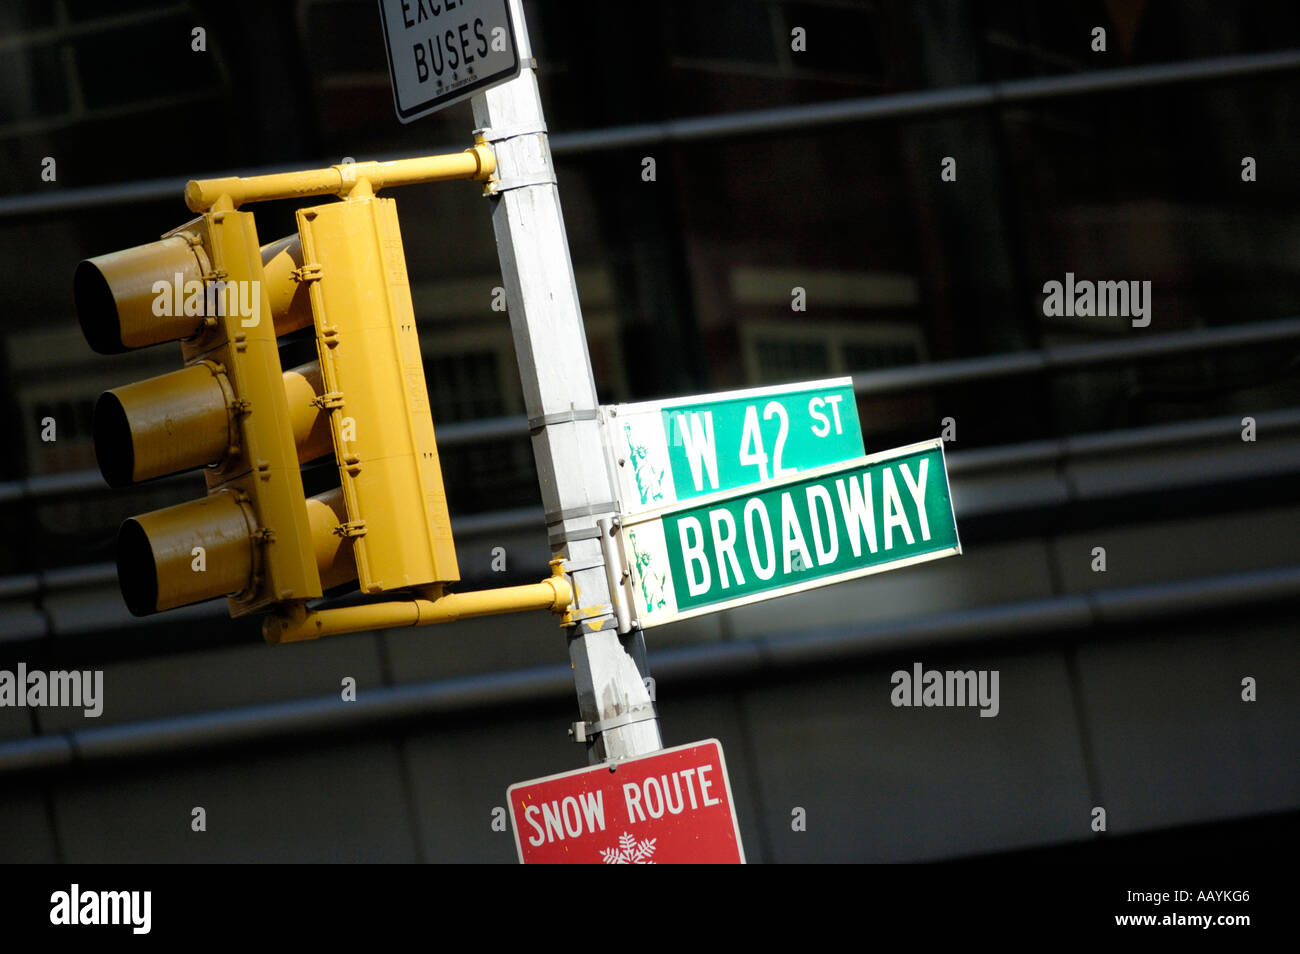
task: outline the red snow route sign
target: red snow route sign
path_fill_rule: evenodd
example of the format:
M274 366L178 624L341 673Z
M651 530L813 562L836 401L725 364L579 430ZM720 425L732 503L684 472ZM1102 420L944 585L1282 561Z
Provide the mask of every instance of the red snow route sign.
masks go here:
M745 863L729 781L720 743L714 739L662 750L639 758L591 767L512 785L507 791L516 845L521 863L609 864L684 863L710 864Z

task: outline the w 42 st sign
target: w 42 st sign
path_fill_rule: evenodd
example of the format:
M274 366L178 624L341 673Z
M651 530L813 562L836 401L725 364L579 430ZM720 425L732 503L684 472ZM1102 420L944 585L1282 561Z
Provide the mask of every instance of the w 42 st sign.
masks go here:
M636 514L726 490L778 480L816 467L861 456L864 452L851 377L725 392L659 401L601 407L601 420L608 462L619 497L620 514Z

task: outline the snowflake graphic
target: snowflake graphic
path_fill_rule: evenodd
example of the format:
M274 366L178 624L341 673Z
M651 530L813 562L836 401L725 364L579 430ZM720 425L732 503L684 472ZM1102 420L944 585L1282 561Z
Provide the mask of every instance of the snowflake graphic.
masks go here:
M638 842L635 837L625 831L619 838L618 847L601 849L602 861L606 864L656 864L650 858L656 847L656 839L643 839Z

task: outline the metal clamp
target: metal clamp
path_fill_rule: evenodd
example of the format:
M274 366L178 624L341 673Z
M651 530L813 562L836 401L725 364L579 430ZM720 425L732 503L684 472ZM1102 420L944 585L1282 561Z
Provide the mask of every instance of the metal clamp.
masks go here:
M620 542L614 539L615 535L621 528L621 521L618 515L608 518L600 518L597 523L601 533L600 540L606 575L613 611L620 635L631 631L633 624L633 603L626 588L628 577L625 558Z
M571 606L562 614L560 623L562 627L575 626L589 620L613 616L613 608L611 604L600 604L595 606L583 607L577 607Z
M601 534L599 528L595 526L585 528L565 530L555 529L548 529L548 541L553 550L569 542L598 538ZM558 524L548 524L548 527L558 527Z
M548 130L546 124L543 122L539 124L531 123L486 127L474 130L475 139L482 139L490 143L495 143L525 135L546 134Z
M501 179L494 179L487 182L484 187L484 194L489 196L498 195L504 192L529 187L543 185L557 185L557 179L553 169L535 175Z
M344 397L343 393L338 391L328 391L310 400L310 404L323 410L329 410L337 408L341 408L345 406Z
M528 419L527 424L530 432L537 432L547 426L564 423L585 421L598 419L598 408L588 408L586 409L571 409L567 411L553 412Z
M563 509L559 511L549 511L544 514L544 520L548 527L556 525L568 520L578 519L589 516L601 516L610 514L616 511L616 505L612 500L595 504L582 505ZM589 536L593 538L598 536L599 530Z
M640 722L658 719L657 706L652 702L647 705L638 707L622 715L591 723L583 722L572 723L569 733L574 742L587 742L596 735L613 729Z
M603 558L598 559L594 559L584 563L579 563L566 559L562 561L562 568L564 572L570 574L586 570L594 569L603 566L605 562Z

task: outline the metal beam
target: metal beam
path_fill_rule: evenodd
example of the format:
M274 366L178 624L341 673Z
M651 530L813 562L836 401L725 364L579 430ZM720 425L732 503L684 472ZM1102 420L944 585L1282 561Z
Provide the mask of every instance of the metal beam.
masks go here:
M1271 604L1300 601L1300 564L1273 569L1156 584L1081 592L1045 599L957 610L913 619L764 636L664 650L651 655L660 682L704 684L713 692L724 682L751 682L770 675L790 675L802 667L856 661L924 646L927 650L944 644L987 643L1047 636L1071 638L1131 624L1159 624L1220 611L1256 612ZM28 773L77 765L91 766L128 759L188 754L205 749L258 742L281 737L376 728L410 720L428 721L542 703L562 704L572 691L572 670L558 665L373 689L349 704L334 695L81 729L0 743L0 775Z
M906 366L854 374L855 393L872 396L948 386L1018 375L1094 367L1145 359L1171 357L1235 347L1247 347L1300 338L1300 318L1294 317L1215 328L1151 335L1121 341L1052 347L1031 351ZM106 492L110 489L96 470L84 470L0 483L0 504ZM449 424L438 429L438 446L442 450L497 440L528 437L527 417L521 415ZM193 476L186 474L162 480L177 481ZM485 519L485 515L461 518L467 521Z
M1291 317L1276 320L1204 329L1137 336L1120 340L1061 346L1050 346L1034 350L878 370L853 375L855 392L861 395L879 395L962 384L1021 375L1101 366L1153 358L1166 358L1206 351L1266 344L1300 337L1300 318Z
M1061 467L1067 463L1134 450L1152 450L1221 439L1240 441L1241 421L1238 415L1080 435L947 453L947 469L955 479L1002 470L1051 465ZM99 563L0 577L0 599L10 599L80 587L112 584L117 576L112 563ZM524 507L452 518L452 530L457 539L494 534L539 531L544 528L544 513L541 507ZM1260 412L1254 415L1259 432L1272 437L1300 430L1300 408ZM225 616L224 605L214 606L212 617ZM1090 498L1082 496L1075 498L1084 503ZM197 606L189 609L202 617ZM1147 484L1147 489L1161 489Z
M1175 63L1105 70L839 100L831 102L730 113L556 135L556 153L581 153L748 135L777 133L826 125L896 119L1087 94L1112 92L1184 82L1215 80L1300 69L1300 49L1277 52L1201 59Z
M553 156L573 156L666 143L699 141L745 135L768 135L804 128L911 117L1049 99L1197 81L1223 80L1300 69L1300 49L1276 52L1200 59L1175 63L1113 69L932 90L912 91L791 107L781 107L557 134L550 139ZM0 218L48 215L146 201L180 200L189 178L171 177L130 183L72 189L0 198ZM278 165L255 169L246 174L263 175L292 171L294 166ZM203 178L217 178L233 174L223 170ZM392 155L379 158L384 161L411 157ZM451 143L439 151L455 150Z

